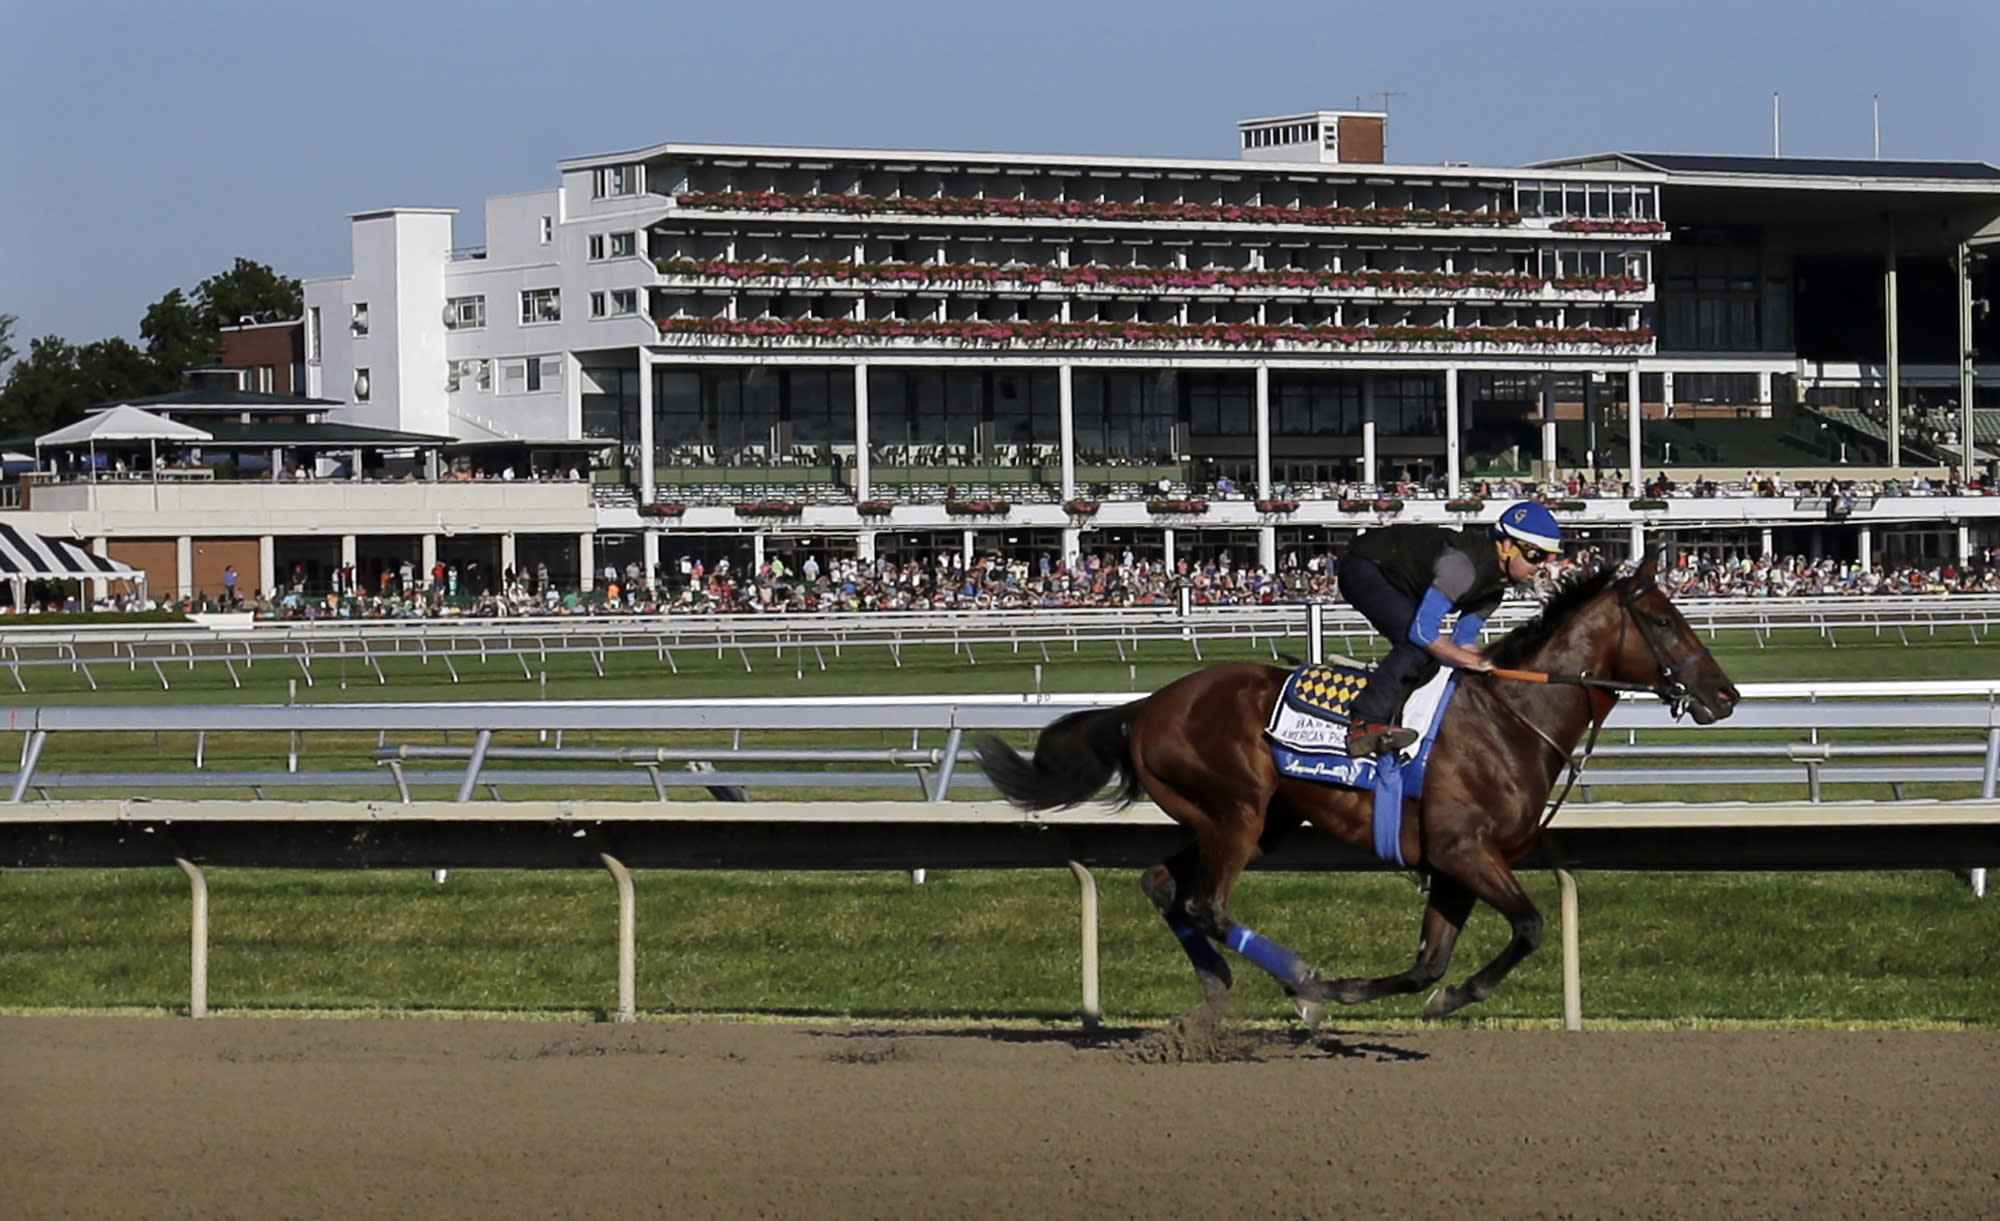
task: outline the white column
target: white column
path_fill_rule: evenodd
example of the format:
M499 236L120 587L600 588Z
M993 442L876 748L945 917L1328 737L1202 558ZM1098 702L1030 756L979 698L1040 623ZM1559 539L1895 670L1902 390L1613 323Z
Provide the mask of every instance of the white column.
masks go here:
M638 350L639 469L637 473L638 493L641 504L650 504L658 499L657 491L655 411L653 388L653 366L649 350L643 346Z
M1059 412L1059 441L1061 453L1062 500L1066 503L1076 498L1076 479L1073 383L1073 366L1066 362L1058 366ZM1074 531L1065 531L1065 547L1071 546L1070 536Z
M1773 398L1773 375L1768 371L1763 371L1756 374L1758 389L1758 418L1770 418L1774 415Z
M1645 528L1643 522L1636 520L1629 526L1629 558L1636 563L1644 555L1645 537Z
M428 532L420 536L420 554L417 577L418 588L422 589L429 588L432 570L438 558L437 535Z
M1375 376L1372 372L1362 373L1362 461L1361 482L1370 485L1377 484L1376 425L1374 403Z
M265 534L259 537L259 574L255 588L260 591L272 589L277 583L275 569L275 539L273 535ZM240 588L239 597L244 593Z
M1177 560L1176 532L1174 528L1168 527L1162 530L1164 563L1168 572L1173 571Z
M1969 564L1972 554L1970 524L1962 519L1957 526L1957 562L1961 565Z
M1557 428L1554 411L1553 377L1545 372L1541 378L1540 398L1541 432L1541 443L1544 481L1559 478Z
M1276 570L1276 544L1275 537L1276 529L1274 525L1263 525L1258 528L1258 563L1267 573Z
M1768 556L1773 555L1774 539L1774 533L1771 527L1766 526L1760 530L1760 543L1761 555Z
M649 586L655 585L660 561L662 536L659 530L645 530L641 532L643 574L642 583Z
M1874 530L1872 526L1863 525L1858 530L1858 560L1861 571L1865 573L1873 569Z
M358 545L357 536L352 534L343 534L340 540L340 562L343 567L358 567ZM360 583L361 575L357 570L355 574L355 582ZM350 595L355 591L349 590Z
M753 551L750 576L754 577L761 572L766 560L766 538L761 529L752 535L752 547Z
M1627 372L1628 422L1628 451L1631 487L1635 496L1639 494L1643 486L1642 411L1640 400L1640 374L1636 363ZM1635 547L1638 536L1635 525ZM1767 379L1764 384L1767 391L1769 383Z
M970 569L973 560L975 532L970 529L962 530L961 561L961 569Z
M187 598L193 596L192 565L193 561L192 538L186 535L180 535L176 540L177 598Z
M1270 370L1267 364L1259 363L1255 369L1255 422L1257 445L1257 499L1267 499L1272 497L1271 460L1270 396Z
M512 530L500 535L500 556L501 574L495 581L504 582L506 571L518 567L517 536Z
M1081 555L1081 528L1067 525L1062 531L1063 563L1073 571Z
M871 477L872 473L869 445L870 413L868 389L869 365L865 362L858 362L854 367L854 390L856 445L855 470L855 491L857 501L872 499Z
M1446 493L1449 498L1459 497L1461 472L1460 441L1459 375L1457 369L1448 367L1445 371Z
M865 564L874 562L878 557L877 546L878 532L871 530L863 530L858 534L856 552L858 561Z
M594 531L579 532L578 539L579 569L581 576L578 586L579 592L593 590L596 573L594 541Z
M1892 468L1901 466L1900 434L1901 430L1901 410L1900 397L1901 363L1899 336L1898 248L1895 222L1892 215L1888 223L1889 229L1884 281L1886 346L1885 381L1888 441L1888 463Z
M1675 391L1675 374L1670 370L1662 372L1662 384L1663 418L1670 418L1674 415Z

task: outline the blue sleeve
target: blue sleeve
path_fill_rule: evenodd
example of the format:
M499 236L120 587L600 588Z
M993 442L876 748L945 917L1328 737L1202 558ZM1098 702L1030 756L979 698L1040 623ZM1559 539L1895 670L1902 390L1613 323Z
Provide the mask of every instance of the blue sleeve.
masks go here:
M1454 643L1463 646L1476 644L1481 630L1486 621L1484 616L1467 611L1461 614L1455 623L1451 638Z
M1444 592L1433 586L1426 591L1408 633L1411 642L1426 648L1438 639L1443 618L1450 610L1452 605L1451 599Z

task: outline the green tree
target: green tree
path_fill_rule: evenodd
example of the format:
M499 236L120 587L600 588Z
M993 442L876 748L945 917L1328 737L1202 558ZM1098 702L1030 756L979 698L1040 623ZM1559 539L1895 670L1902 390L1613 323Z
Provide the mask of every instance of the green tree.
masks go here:
M158 393L174 384L175 378L122 337L102 340L79 347L53 335L32 340L29 353L14 364L0 390L0 434L14 439L39 435L80 419L91 405Z
M4 372L5 368L18 354L13 345L12 338L13 327L18 320L16 316L9 314L0 314L0 372Z
M140 333L146 341L146 353L162 370L177 374L186 368L215 364L220 356L220 330L210 323L203 309L188 299L181 289L176 288L149 307L140 325Z
M205 279L195 289L194 300L208 325L216 329L249 321L259 323L282 321L301 317L303 312L302 288L298 280L280 275L267 265L238 257L230 270Z

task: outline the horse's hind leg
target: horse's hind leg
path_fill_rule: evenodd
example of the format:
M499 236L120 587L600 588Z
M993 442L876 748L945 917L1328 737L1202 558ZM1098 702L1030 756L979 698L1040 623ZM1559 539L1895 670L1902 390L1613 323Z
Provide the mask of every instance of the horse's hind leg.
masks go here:
M1462 863L1434 859L1433 867L1441 871L1449 869L1477 899L1487 902L1509 920L1513 936L1497 956L1461 984L1448 985L1433 993L1425 1005L1425 1016L1442 1017L1467 1005L1487 999L1511 970L1539 947L1543 934L1543 921L1540 913L1504 860L1488 846L1473 850Z
M1428 902L1423 917L1420 944L1413 966L1399 974L1377 978L1350 978L1328 981L1323 986L1324 997L1341 1004L1356 1004L1423 990L1442 978L1450 963L1455 944L1476 901L1472 892L1454 878L1434 873Z
M1196 849L1192 845L1167 861L1145 871L1140 880L1142 890L1158 909L1190 960L1202 988L1206 1004L1217 1004L1226 998L1233 984L1233 975L1227 962L1211 940L1195 923L1188 910L1187 900L1193 892L1192 880L1195 871Z

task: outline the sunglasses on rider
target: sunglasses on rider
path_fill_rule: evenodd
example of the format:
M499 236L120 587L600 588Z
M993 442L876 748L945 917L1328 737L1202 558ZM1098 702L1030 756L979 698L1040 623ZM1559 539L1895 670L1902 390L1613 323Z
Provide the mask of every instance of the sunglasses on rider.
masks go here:
M1516 542L1516 548L1522 559L1532 565L1540 565L1552 558L1553 553L1539 547L1524 543Z

